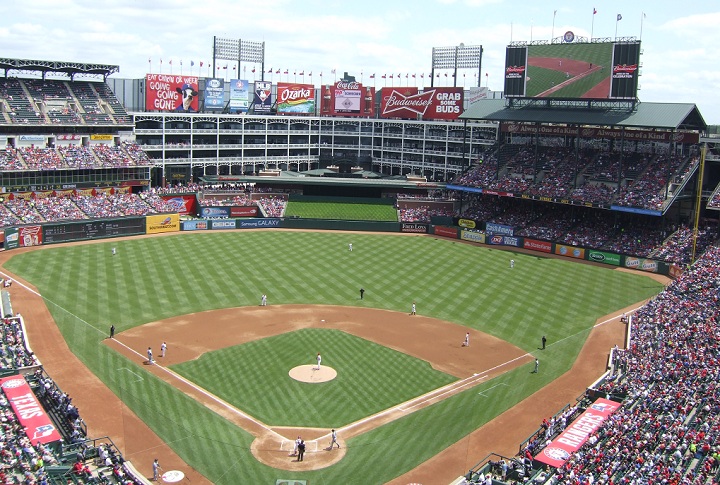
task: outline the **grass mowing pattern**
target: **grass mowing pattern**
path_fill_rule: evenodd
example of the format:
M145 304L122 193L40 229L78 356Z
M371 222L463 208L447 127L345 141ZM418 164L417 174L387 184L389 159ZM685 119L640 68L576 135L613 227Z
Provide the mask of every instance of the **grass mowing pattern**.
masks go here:
M341 331L322 329L306 329L208 353L198 359L173 366L174 370L262 421L273 426L340 427L455 381L454 377L435 370L426 362ZM302 364L315 364L316 349L322 349L323 363L340 371L336 379L330 382L312 385L288 379L288 370ZM278 406L282 401L301 402L304 406ZM282 384L268 387L268 382Z
M362 203L353 203L310 201L296 201L290 200L285 211L285 217L296 217L320 219L377 221L390 222L398 222L397 210L392 205L384 204Z
M529 375L532 364L349 441L352 451L337 465L317 472L293 473L293 477L309 479L315 485L363 476L363 483L384 483L427 459L542 387L570 368L596 318L658 293L662 286L647 277L562 260L550 259L426 237L399 237L391 235L352 234L353 252L347 251L348 234L303 232L230 232L181 235L52 248L16 255L5 266L38 287L71 349L90 368L183 458L217 484L269 483L288 474L260 464L249 455L252 437L101 344L112 321L118 332L149 321L210 309L258 304L261 293L268 293L270 303L310 303L364 306L408 312L412 300L418 301L418 313L475 327L504 339L532 353L547 334L549 347L541 355L541 374ZM489 399L477 393L498 383L509 384L493 388ZM359 300L359 286L366 288L365 300ZM283 402L279 408L303 404ZM143 381L127 371L141 372ZM510 258L515 259L515 269L508 268ZM117 256L110 255L113 245L119 250Z

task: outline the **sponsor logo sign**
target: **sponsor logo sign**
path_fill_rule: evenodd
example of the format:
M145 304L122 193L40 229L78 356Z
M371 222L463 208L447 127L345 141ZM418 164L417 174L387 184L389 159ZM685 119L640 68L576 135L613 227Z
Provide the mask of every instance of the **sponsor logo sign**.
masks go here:
M151 234L171 232L175 232L180 231L179 214L165 214L163 215L152 215L146 216L146 233Z
M205 109L223 109L225 105L225 98L224 79L215 78L211 78L206 80L204 97L205 101Z
M476 224L474 220L463 219L459 219L458 221L458 225L465 228L472 229L476 228Z
M305 84L277 83L277 113L298 113L315 114L315 90L314 85Z
M205 220L191 220L189 221L184 221L182 224L182 230L185 231L206 230L209 229L209 222Z
M60 440L61 436L44 410L31 389L23 377L16 375L0 379L0 386L13 409L21 426L32 443L52 443Z
M488 98L488 87L469 87L468 90L468 96L467 100L468 104L468 108L479 102Z
M659 266L657 261L642 258L630 257L626 257L625 262L625 267L654 273L658 271Z
M160 110L163 111L173 111L196 112L198 109L198 77L194 76L173 75L165 74L146 74L146 109L150 111Z
M249 83L247 80L234 79L230 81L230 89L229 112L233 113L244 112L248 111L250 102Z
M465 230L461 230L460 235L460 239L472 242L481 243L483 244L486 243L486 235L483 233Z
M200 207L200 216L204 218L225 218L230 217L230 208L226 207Z
M216 229L236 229L236 221L233 219L229 220L211 220L211 229L215 230Z
M110 141L114 138L112 134L94 134L89 136L91 140L104 141Z
M589 249L587 252L588 254L588 260L601 263L619 266L621 261L621 256L618 254L611 253Z
M487 239L488 244L497 245L501 245L519 247L521 246L522 239L517 237L507 236L503 236L498 234L490 236L488 233L489 239Z
M430 107L423 115L423 120L435 120L440 119L444 120L457 119L459 115L463 112L463 97L464 91L462 87L439 87L435 88L425 88L425 93L430 89L432 93L431 103Z
M253 219L239 220L239 228L251 228L274 227L280 227L280 219L267 219L259 218L257 219Z
M271 93L272 83L270 82L255 82L254 99L254 113L270 113L272 105L272 95Z
M581 259L585 259L585 249L572 246L557 244L555 247L555 254L563 256L571 257Z
M600 428L603 424L622 404L601 398L594 403L581 415L573 422L564 429L557 438L540 453L534 458L537 460L548 465L555 467L560 467L565 463L572 453L576 451L586 442L590 435Z
M6 228L4 231L4 241L5 241L4 245L5 249L15 249L19 247L19 233L17 228Z
M552 243L546 241L542 241L531 239L523 238L523 248L526 249L548 253L552 252Z
M196 200L194 195L179 195L177 196L161 196L166 203L171 206L172 210L184 215L190 213L194 213L195 205Z
M236 206L234 207L230 207L230 217L256 217L258 214L258 206Z
M487 222L486 225L486 232L489 234L497 234L510 236L514 236L514 228L511 226L504 225Z
M440 236L453 238L457 238L457 234L458 232L456 228L453 228L441 226L434 226L434 234Z
M45 142L47 141L47 137L40 135L20 135L19 137L19 141L24 142Z
M43 241L42 232L42 227L38 225L36 226L27 226L18 228L18 241L20 247L24 247L37 246L42 245Z
M428 225L420 223L402 223L400 232L409 233L428 233Z
M381 117L388 118L421 118L426 120L443 119L456 119L463 111L463 89L452 87L425 88L424 93L420 93L416 87L382 89L381 112Z
M628 65L624 64L622 65L617 65L613 66L613 73L612 77L615 79L622 79L633 78L636 71L637 71L638 67L637 65Z
M365 87L360 83L353 81L339 81L332 85L325 85L322 89L322 98L321 113L324 114L350 116L374 116L374 99L375 87Z

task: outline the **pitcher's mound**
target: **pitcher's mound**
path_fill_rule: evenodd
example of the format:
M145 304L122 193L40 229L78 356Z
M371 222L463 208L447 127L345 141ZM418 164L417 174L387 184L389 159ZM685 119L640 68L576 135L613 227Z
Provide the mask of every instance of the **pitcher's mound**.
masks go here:
M320 383L332 380L337 376L336 370L330 367L324 365L318 370L316 365L302 365L293 368L289 372L289 376L297 381L311 383Z

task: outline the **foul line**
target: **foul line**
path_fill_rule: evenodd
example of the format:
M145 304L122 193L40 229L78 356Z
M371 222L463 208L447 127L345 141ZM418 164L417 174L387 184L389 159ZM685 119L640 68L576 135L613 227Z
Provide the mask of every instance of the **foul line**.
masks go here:
M480 395L484 397L490 397L484 394L487 392L495 388L500 386L504 386L509 387L509 385L505 383L500 383L493 386L478 393L478 395Z

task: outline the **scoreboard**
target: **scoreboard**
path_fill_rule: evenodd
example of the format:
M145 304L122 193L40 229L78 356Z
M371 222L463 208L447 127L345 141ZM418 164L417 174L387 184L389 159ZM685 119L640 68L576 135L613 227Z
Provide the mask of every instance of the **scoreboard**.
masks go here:
M145 233L145 218L141 217L132 217L130 218L75 222L47 225L43 226L43 241L45 244L101 238L106 238L118 236L136 235Z

